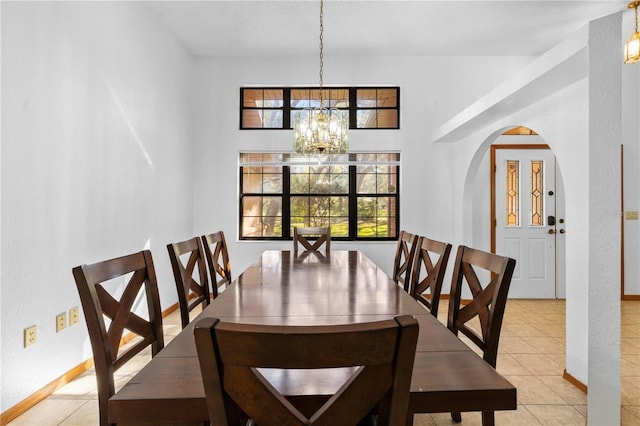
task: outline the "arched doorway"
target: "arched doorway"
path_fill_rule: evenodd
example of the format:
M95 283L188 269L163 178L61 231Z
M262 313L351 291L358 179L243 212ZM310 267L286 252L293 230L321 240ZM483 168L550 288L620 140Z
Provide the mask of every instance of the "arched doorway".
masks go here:
M479 147L472 160L465 180L464 197L464 239L477 247L507 255L518 260L509 296L515 298L566 298L565 269L565 241L564 188L561 174L552 151L542 136L524 126L508 126L495 131ZM512 175L506 175L508 165Z

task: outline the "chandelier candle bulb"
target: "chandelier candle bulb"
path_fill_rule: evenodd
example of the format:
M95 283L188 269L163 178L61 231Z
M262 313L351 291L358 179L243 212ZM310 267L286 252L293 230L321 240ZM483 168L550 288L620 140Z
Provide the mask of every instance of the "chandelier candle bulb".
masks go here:
M635 1L628 4L629 9L634 9L634 13L635 19L634 18L635 28L634 32L631 36L625 45L624 50L624 63L634 63L640 60L640 34L638 31L638 6L640 6L640 1Z

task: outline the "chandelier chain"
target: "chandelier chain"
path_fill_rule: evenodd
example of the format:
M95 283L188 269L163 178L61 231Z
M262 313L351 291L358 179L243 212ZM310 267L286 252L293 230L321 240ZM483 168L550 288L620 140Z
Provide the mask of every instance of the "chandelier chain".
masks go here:
M637 34L638 30L638 4L635 4L635 31Z
M298 113L294 125L294 152L302 154L333 155L344 154L348 152L348 133L349 123L347 114L342 110L331 107L331 102L324 103L323 73L324 61L323 53L324 49L324 1L320 0L320 13L319 58L320 62L319 73L319 84L320 96L315 96L315 89L310 93L309 106ZM320 103L316 105L318 98ZM327 96L330 101L331 96Z
M320 56L319 54L320 59L319 80L320 94L321 106L323 102L323 29L324 31L323 20L324 15L323 6L323 0L320 0L320 35L319 40Z

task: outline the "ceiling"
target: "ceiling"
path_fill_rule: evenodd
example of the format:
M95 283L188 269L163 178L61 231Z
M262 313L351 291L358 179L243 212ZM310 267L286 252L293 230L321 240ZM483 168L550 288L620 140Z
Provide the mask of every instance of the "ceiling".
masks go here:
M591 20L627 9L627 1L510 1L506 0L492 1L407 1L325 0L324 11L324 55L369 55L384 56L407 55L450 56L473 55L478 56L509 55L539 56ZM240 0L224 1L220 0L194 1L143 1L171 29L194 54L208 56L282 56L319 54L319 0L254 1Z

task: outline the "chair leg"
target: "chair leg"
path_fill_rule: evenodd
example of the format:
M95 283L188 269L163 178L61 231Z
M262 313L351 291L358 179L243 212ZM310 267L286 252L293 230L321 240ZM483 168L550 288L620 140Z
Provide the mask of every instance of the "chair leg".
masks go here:
M482 412L482 425L485 426L494 426L495 422L494 412Z
M406 426L412 426L414 421L414 414L412 413L408 413L407 416L406 422Z
M461 417L461 413L459 412L451 412L451 416L452 420L456 423L460 423L462 421Z

